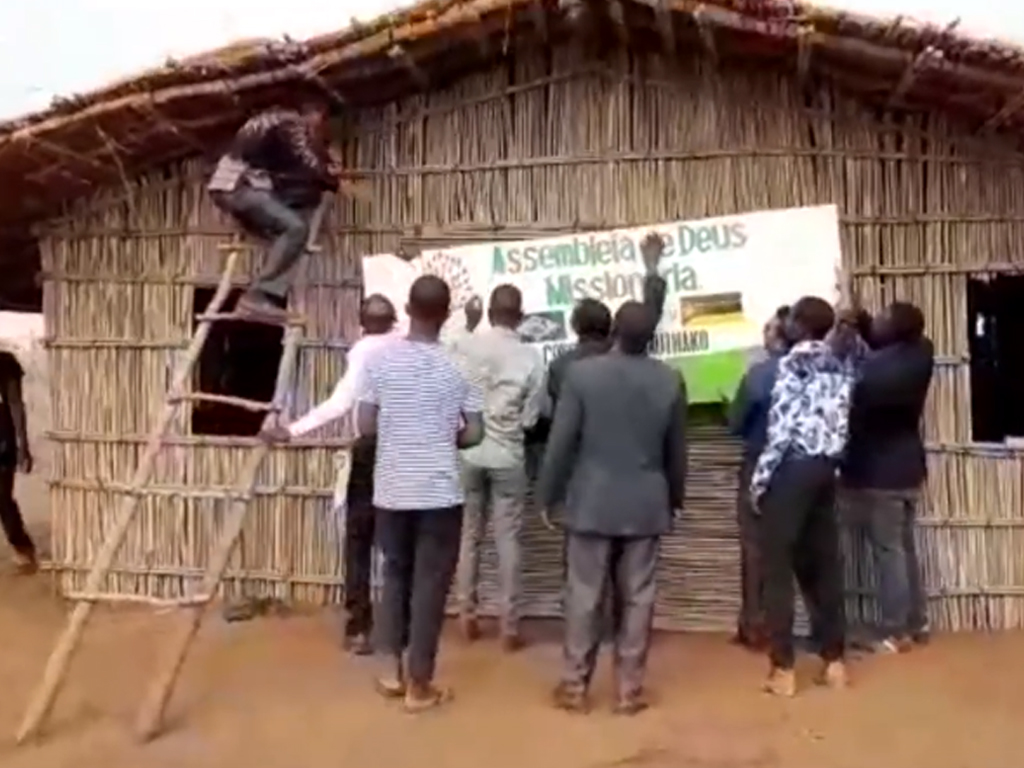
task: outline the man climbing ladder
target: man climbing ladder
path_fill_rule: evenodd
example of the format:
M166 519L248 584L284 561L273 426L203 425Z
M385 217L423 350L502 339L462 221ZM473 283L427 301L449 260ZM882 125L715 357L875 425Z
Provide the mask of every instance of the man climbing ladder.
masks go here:
M232 216L247 233L262 240L272 240L266 267L237 305L236 314L277 322L284 321L287 296L310 234L309 220L323 193L337 191L339 168L332 162L329 148L328 103L320 97L310 97L296 110L273 108L251 117L239 130L227 151L220 159L208 183L208 189L216 206Z
M18 744L36 735L50 712L95 603L118 597L101 592L106 576L134 518L141 499L157 490L149 487L160 450L182 405L189 402L225 402L265 413L264 430L278 421L293 385L303 321L272 302L276 298L283 304L291 285L291 278L304 252L311 250L333 196L321 191L339 186L327 161L327 143L323 139L314 151L312 125L317 125L308 106L305 118L278 110L250 120L216 170L210 184L223 207L237 217L242 226L276 233L268 267L233 313L221 311L233 285L233 272L242 249L237 241L221 247L229 253L220 282L174 372L164 406L138 464L116 520L96 556L77 603L47 663L16 736ZM177 601L183 610L169 636L165 656L140 709L137 730L140 739L149 739L160 729L163 713L186 655L205 612L214 598L243 525L260 467L270 448L264 441L251 440L252 451L243 468L237 488L223 493L227 516L198 591ZM214 322L234 319L287 326L273 399L265 403L189 390L194 367ZM302 238L294 243L300 215ZM314 208L307 218L302 213L308 204ZM195 489L195 493L209 495L209 489ZM319 121L326 112L320 108Z

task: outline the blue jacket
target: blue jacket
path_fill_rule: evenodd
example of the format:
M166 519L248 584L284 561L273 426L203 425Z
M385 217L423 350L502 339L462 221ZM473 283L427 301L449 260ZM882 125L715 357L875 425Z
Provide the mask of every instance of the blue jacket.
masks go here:
M748 460L756 460L765 445L767 438L768 415L771 402L771 396L782 354L772 353L766 358L751 365L741 380L730 409L729 422L731 432L744 441L744 458Z

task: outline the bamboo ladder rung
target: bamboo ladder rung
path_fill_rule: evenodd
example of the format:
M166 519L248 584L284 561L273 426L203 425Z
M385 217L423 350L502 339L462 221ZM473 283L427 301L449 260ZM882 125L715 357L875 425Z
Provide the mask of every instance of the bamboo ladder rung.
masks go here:
M238 242L222 243L217 246L219 251L226 252L263 251L265 246L259 243L255 243L243 241ZM305 249L305 254L317 254L322 252L322 248L318 245L307 245Z
M254 412L261 412L276 413L281 410L280 406L272 402L260 401L234 396L200 392L198 393L181 393L169 396L168 401L177 404L188 402L197 403L206 403L228 405Z
M65 594L65 599L71 602L102 603L114 604L123 603L131 603L148 605L156 607L187 607L205 604L212 601L213 596L208 594L175 598L156 598L148 596L124 593L96 593L74 592Z
M173 374L163 408L127 488L114 525L103 542L81 592L73 596L75 607L51 654L16 735L18 745L37 734L52 709L72 657L79 644L94 605L99 602L140 602L127 596L105 594L101 588L133 520L142 497L146 495L158 454L167 440L168 431L181 405L187 402L218 402L267 413L262 427L273 427L284 406L293 382L304 320L294 314L278 319L220 311L232 291L234 273L243 244L235 240L221 249L229 252L218 286ZM147 741L159 731L165 709L190 646L205 613L219 589L231 555L240 534L256 487L258 471L271 447L265 441L257 441L243 469L238 489L218 494L229 501L228 516L197 595L168 603L180 608L181 623L171 631L165 661L158 670L139 712L136 735ZM208 393L186 394L192 373L215 321L236 320L286 326L273 397L270 403ZM332 197L325 194L311 220L306 252L318 237L323 217Z
M301 315L291 315L281 318L273 318L268 316L234 312L208 312L194 316L200 324L222 321L229 321L244 322L274 326L297 327L304 327L306 323L305 317Z

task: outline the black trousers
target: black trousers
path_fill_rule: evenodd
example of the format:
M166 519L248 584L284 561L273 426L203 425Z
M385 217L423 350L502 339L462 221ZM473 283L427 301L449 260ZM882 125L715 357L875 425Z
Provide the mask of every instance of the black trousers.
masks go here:
M764 633L763 588L763 568L761 547L760 518L754 509L750 494L750 483L757 457L745 455L738 472L737 507L737 518L740 548L741 592L741 606L737 624L738 635L747 642L757 641Z
M384 556L384 579L382 599L379 608L376 642L380 651L397 659L405 658L405 671L410 683L427 686L433 679L448 592L457 565L464 509L460 506L419 511L378 509L376 523L378 540Z
M347 617L345 631L347 637L370 634L373 626L373 609L371 589L375 527L375 511L372 504L372 492L352 488L348 493L343 550L344 564L344 598Z
M845 622L837 515L835 508L836 483L834 462L824 458L787 458L777 469L767 490L760 500L764 585L763 595L766 623L769 634L771 663L777 668L790 669L794 663L794 644L792 632L795 608L794 577L812 605L812 633L820 645L821 656L826 661L839 660L844 654Z
M35 551L34 543L27 532L19 506L14 497L14 486L16 471L15 462L0 461L0 520L6 537L12 548L21 555L33 555Z

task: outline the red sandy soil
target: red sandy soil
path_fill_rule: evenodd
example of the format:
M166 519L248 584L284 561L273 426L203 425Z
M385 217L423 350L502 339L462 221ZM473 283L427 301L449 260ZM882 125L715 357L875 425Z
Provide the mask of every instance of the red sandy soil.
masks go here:
M12 737L65 617L65 605L52 594L48 577L21 578L8 575L7 553L0 543L0 767L7 768L415 768L998 768L1022 765L1020 735L1024 717L1024 634L947 636L903 657L868 657L851 664L853 688L841 693L809 686L814 660L803 660L799 672L807 690L792 701L773 700L759 692L765 661L732 647L720 636L660 635L653 650L649 680L657 705L634 719L608 714L611 691L606 661L594 691L598 708L589 716L567 715L549 707L549 692L558 672L557 626L530 627L539 641L518 656L503 656L492 639L467 648L450 634L442 648L440 679L455 688L455 699L443 710L409 717L372 692L373 662L345 657L338 647L336 618L329 613L226 624L215 613L203 627L170 707L166 734L145 747L132 740L133 717L155 666L160 641L165 638L170 616L154 612L97 610L46 732L38 743L16 748ZM45 540L43 493L27 481L18 490L40 542Z
M131 767L299 768L338 765L354 768L615 768L620 765L659 768L810 768L866 766L892 768L1010 766L1020 763L1020 724L1024 722L1024 637L1017 635L944 637L907 656L866 658L853 664L854 687L841 693L810 687L791 702L771 699L758 692L764 661L727 645L719 636L659 636L652 655L651 683L657 706L633 719L608 714L610 691L606 667L595 691L599 708L588 717L552 711L547 696L558 671L558 644L548 638L514 657L503 656L493 640L468 648L449 635L442 650L441 678L455 687L456 696L446 709L411 717L374 695L372 662L346 658L337 647L336 622L327 614L226 624L215 614L203 628L170 709L167 733L146 747L133 743L132 719L155 662L155 651L169 624L166 613L98 610L49 726L39 743L16 748L11 737L63 620L64 610L44 579L0 578L0 624L4 632L0 669L0 763L4 768ZM805 680L813 673L810 658L799 669Z

